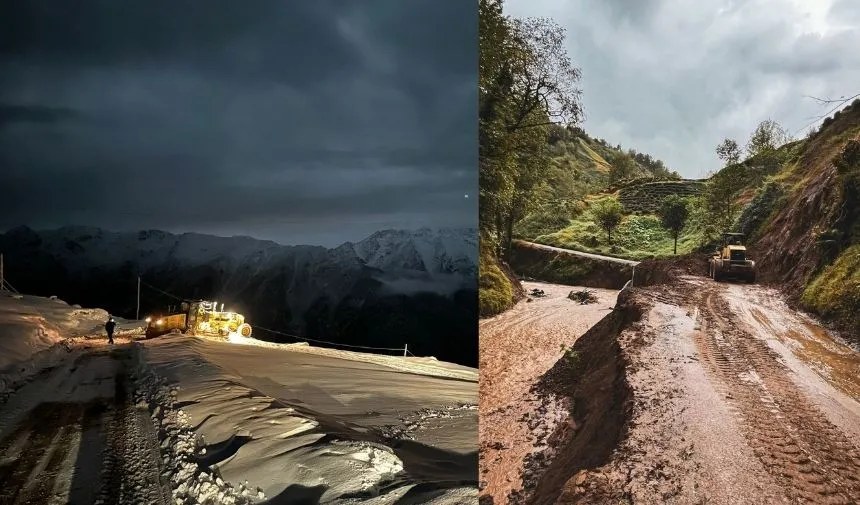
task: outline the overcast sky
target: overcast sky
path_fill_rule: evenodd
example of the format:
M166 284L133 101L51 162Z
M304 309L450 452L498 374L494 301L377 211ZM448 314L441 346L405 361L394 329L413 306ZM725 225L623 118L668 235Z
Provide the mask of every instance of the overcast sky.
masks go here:
M516 17L550 17L567 29L569 55L582 70L583 101L587 118L582 126L591 134L662 159L669 167L688 177L701 177L721 165L713 150L723 137L735 138L743 145L758 122L771 117L799 136L806 134L805 126L827 110L804 96L835 97L860 93L860 0L506 0L505 11Z
M379 229L477 225L477 10L474 2L376 0L372 2L333 1L131 0L28 0L4 6L0 31L0 230L20 224L45 228L77 223L121 230L146 228L250 235L290 243L333 245L362 238Z

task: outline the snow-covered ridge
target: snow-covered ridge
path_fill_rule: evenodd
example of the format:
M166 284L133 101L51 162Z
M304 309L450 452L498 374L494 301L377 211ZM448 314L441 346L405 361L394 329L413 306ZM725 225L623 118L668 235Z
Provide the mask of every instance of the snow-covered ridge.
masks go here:
M386 230L380 231L361 241L351 245L357 256L367 265L387 272L408 271L420 271L432 274L447 274L458 273L471 276L477 272L478 252L478 233L476 229L444 229L432 230L426 227L415 231L397 230Z
M477 271L478 235L476 229L456 229L382 230L357 243L348 242L331 250L320 246L286 246L270 241L241 236L223 237L193 233L175 234L157 230L144 230L136 232L113 232L91 227L69 226L57 229L36 231L26 227L19 227L0 235L0 247L19 249L23 246L49 253L66 267L74 269L97 265L104 268L117 267L130 263L142 269L173 263L184 266L190 266L225 263L240 264L259 270L272 261L286 258L301 263L325 263L335 266L342 263L347 267L357 263L388 272L411 271L432 274L449 274L472 275Z

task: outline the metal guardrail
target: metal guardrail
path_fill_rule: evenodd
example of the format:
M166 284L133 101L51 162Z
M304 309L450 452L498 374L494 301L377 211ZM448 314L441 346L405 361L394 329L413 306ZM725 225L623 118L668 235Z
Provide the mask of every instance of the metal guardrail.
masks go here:
M635 271L636 265L633 265L631 279L624 284L624 285L619 292L622 292L632 286L635 278Z

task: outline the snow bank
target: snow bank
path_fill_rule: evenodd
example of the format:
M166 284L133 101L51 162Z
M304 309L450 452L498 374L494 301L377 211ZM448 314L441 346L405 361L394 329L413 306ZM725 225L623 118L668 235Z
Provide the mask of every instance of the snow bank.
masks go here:
M198 459L205 454L205 449L201 448L188 416L183 412L175 408L179 386L169 386L165 380L157 375L141 356L143 350L139 344L132 343L133 349L134 367L132 371L136 383L135 400L137 406L149 409L158 438L164 471L163 475L170 484L174 503L178 505L209 504L239 505L252 503L256 500L261 500L266 497L259 488L255 490L249 488L246 480L235 487L213 472L198 465Z
M6 394L17 385L33 376L41 370L55 366L71 351L76 342L95 335L102 336L104 323L109 315L106 311L99 309L83 309L78 306L71 306L60 299L4 294L0 296L0 394ZM118 320L120 330L117 335L142 332L139 322Z
M377 364L404 372L446 378L478 382L478 370L473 368L439 361L434 358L418 357L403 357L359 352L312 346L304 342L284 344L262 341L252 337L248 338L237 335L231 335L229 341L234 344L262 347L266 348L308 353L335 358Z
M49 348L63 340L59 328L19 299L3 296L0 300L0 369L4 369L15 363L29 359L38 352Z
M409 412L456 403L477 403L477 385L469 382L400 372L387 367L302 352L307 346L273 349L178 336L168 336L144 342L146 361L153 371L171 383L169 402L183 411L176 418L197 442L196 460L215 477L234 484L250 481L275 503L433 503L448 504L477 503L477 419L475 409L464 409L458 416L457 433L435 446L421 437L404 437L392 444L381 428ZM444 415L425 415L428 425ZM447 432L447 426L432 427L439 430Z

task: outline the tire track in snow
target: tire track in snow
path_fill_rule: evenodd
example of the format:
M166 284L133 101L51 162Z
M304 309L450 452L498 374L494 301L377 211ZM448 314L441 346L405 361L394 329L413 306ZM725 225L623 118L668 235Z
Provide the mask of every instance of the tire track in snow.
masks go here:
M65 383L59 392L42 390L39 399L51 399L31 407L33 400L20 402L23 416L18 416L19 422L0 442L0 481L4 484L0 491L0 504L67 503L131 503L166 504L169 494L160 479L160 461L148 415L130 402L134 386L127 378L126 372L131 357L128 350L119 348L109 353L93 353L66 369ZM106 397L103 393L105 380L113 380L113 395ZM25 390L29 394L40 392L37 384Z

